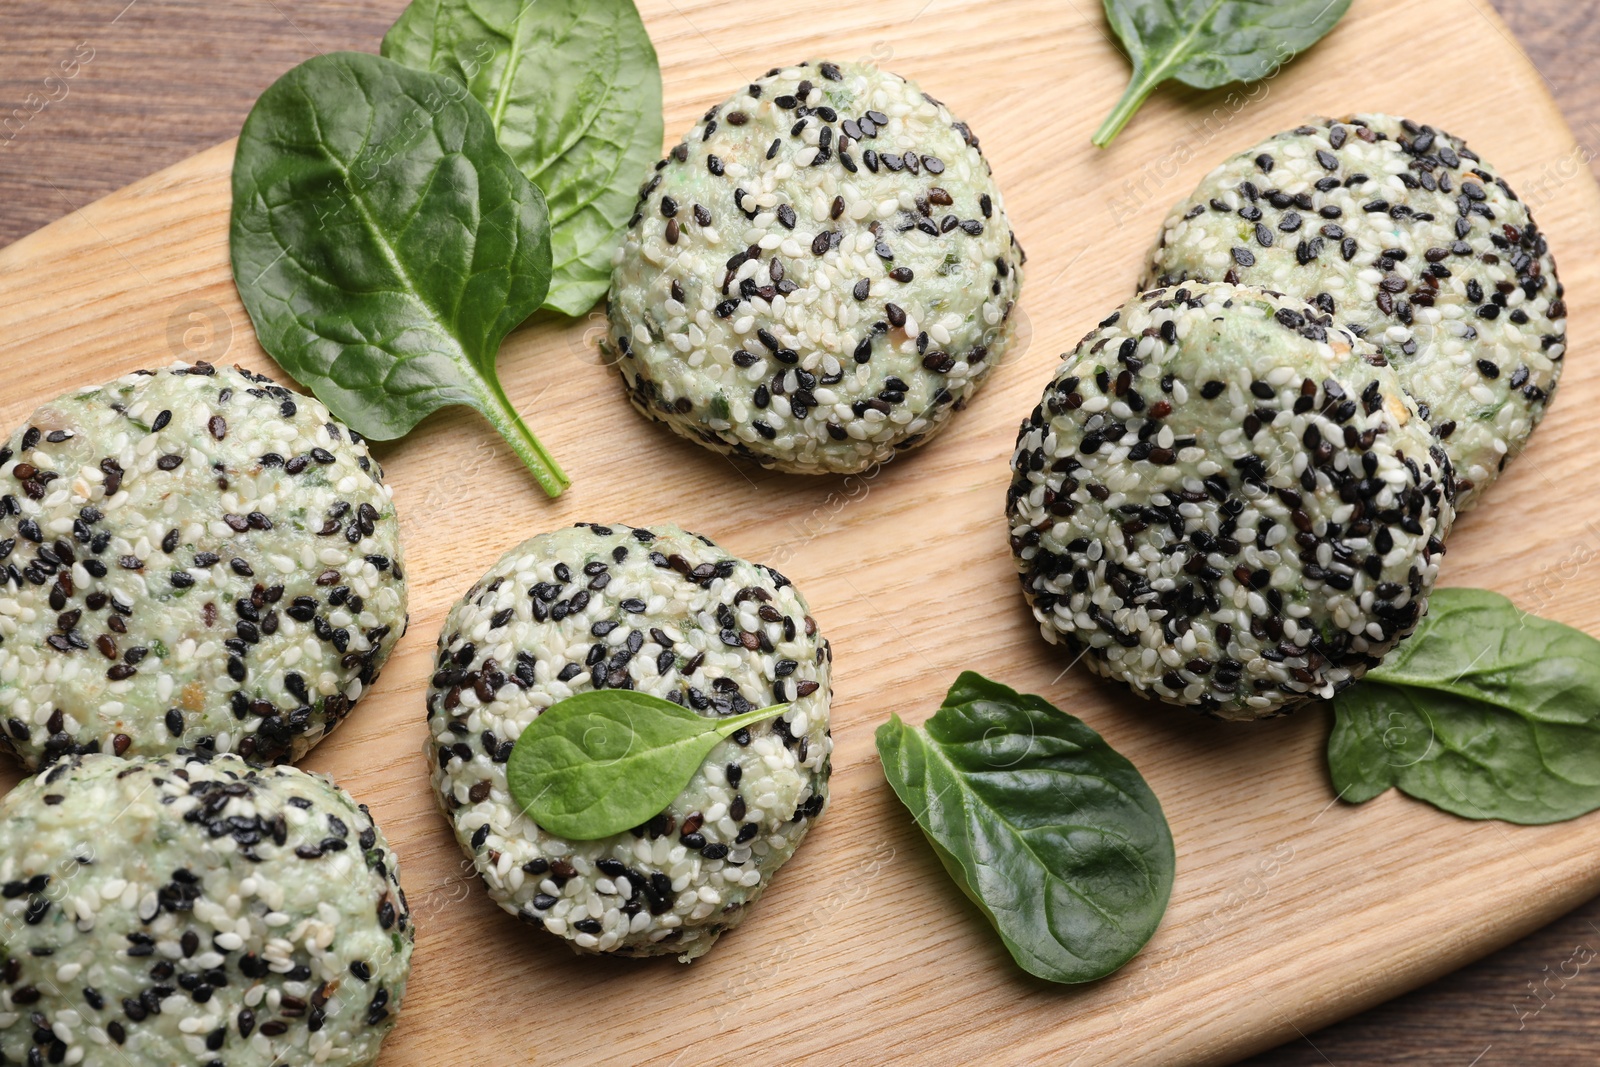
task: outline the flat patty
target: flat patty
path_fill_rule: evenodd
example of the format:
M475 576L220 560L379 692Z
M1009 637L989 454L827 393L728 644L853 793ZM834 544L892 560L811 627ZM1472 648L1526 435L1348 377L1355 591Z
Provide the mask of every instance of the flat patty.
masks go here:
M721 933L739 923L824 808L832 747L829 723L831 652L797 589L777 571L732 557L708 539L671 527L582 524L533 538L509 552L456 603L443 626L427 698L435 790L459 842L501 908L563 939L577 951L632 956L675 954L686 961L706 952ZM516 740L543 709L577 692L622 688L661 696L713 718L788 702L783 715L740 731L716 746L681 796L646 824L602 840L573 842L550 834L527 818L509 795L505 766Z
M693 441L785 470L806 473L856 472L931 437L1005 355L1024 257L1011 232L997 188L971 130L914 83L864 64L817 62L773 70L706 114L656 169L619 250L609 302L610 346L634 406Z
M138 758L68 756L0 799L0 1062L153 1065L225 1063L237 1067L314 1063L342 1067L372 1064L395 1021L406 984L414 936L393 853L365 810L325 778L288 767L256 768L233 756Z
M380 669L405 627L407 602L397 523L388 489L363 440L315 401L248 372L199 364L132 373L108 384L68 394L37 409L0 449L0 735L31 769L67 753L162 754L178 750L236 752L261 763L297 759L341 721Z
M1259 719L1310 697L1327 697L1356 680L1412 629L1426 609L1452 516L1445 455L1380 353L1299 299L1245 287L1191 283L1143 294L1115 312L1068 354L1018 435L1008 507L1012 547L1023 588L1044 635L1100 674L1126 682L1138 693L1226 718Z
M1385 115L1358 115L1338 120L1315 120L1229 158L1169 214L1140 288L1198 279L1235 281L1302 296L1384 352L1452 459L1459 510L1470 508L1524 446L1543 415L1558 380L1566 348L1564 295L1545 236L1503 178L1459 139L1432 127Z

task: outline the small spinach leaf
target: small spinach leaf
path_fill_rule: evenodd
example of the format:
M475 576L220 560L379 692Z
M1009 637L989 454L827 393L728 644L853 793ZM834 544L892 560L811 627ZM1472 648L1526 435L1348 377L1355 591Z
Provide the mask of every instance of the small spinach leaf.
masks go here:
M1019 966L1036 976L1063 983L1087 982L1110 974L1132 958L1154 933L1165 910L1174 877L1174 845L1159 802L1135 768L1086 725L1037 696L1023 695L968 671L959 677L939 710L918 730L893 717L877 730L876 741L888 782L929 840L954 881L989 918Z
M542 189L549 206L555 272L544 305L567 315L581 315L606 293L618 234L633 211L638 187L661 150L663 137L662 84L656 53L632 0L414 0L384 38L381 54L412 67L456 77L488 109L498 140L521 170Z
M1429 611L1415 633L1358 683L1335 698L1335 724L1327 747L1332 782L1344 800L1361 803L1392 787L1466 818L1540 824L1561 821L1600 808L1600 641L1560 623L1523 613L1508 598L1486 590L1450 588L1433 592Z
M1349 7L1349 0L1104 0L1107 21L1128 50L1133 69L1127 90L1091 140L1099 148L1108 145L1158 84L1171 78L1200 89L1265 78L1321 38L1339 21Z
M499 430L549 494L557 496L568 480L513 408L497 379L494 360L503 337L542 304L552 271L544 198L497 145L486 113L455 81L366 54L335 53L312 58L280 78L258 100L242 130L234 162L231 249L234 278L263 348L291 375L358 432L380 441L401 437L429 412L453 403L475 407Z
M546 831L573 840L595 840L639 826L667 808L688 785L715 745L740 729L780 714L787 705L772 706L724 718L705 717L665 699L629 690L601 690L578 693L541 712L517 739L507 766L508 785L515 803Z

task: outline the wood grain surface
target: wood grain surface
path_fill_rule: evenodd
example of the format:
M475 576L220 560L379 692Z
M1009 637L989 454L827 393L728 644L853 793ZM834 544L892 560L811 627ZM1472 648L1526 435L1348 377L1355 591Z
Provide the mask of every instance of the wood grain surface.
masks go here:
M1224 153L1312 113L1375 106L1407 111L1467 136L1536 204L1568 284L1579 355L1598 324L1600 200L1585 170L1600 145L1596 5L1502 0L1532 63L1481 0L1371 0L1188 160L1173 154L1223 95L1161 91L1109 153L1094 155L1085 142L1125 76L1090 0L967 5L951 0L816 3L802 22L741 29L723 3L643 3L665 65L669 138L750 73L797 54L864 55L921 80L980 132L1032 260L1022 306L1031 340L939 442L859 484L742 472L627 413L592 350L591 322L539 321L515 335L502 358L508 387L578 482L567 498L549 506L486 427L461 411L431 419L410 441L384 449L413 561L414 631L349 724L308 759L369 802L396 844L423 924L413 988L385 1064L596 1060L961 1061L1004 1048L1003 1061L1220 1063L1286 1040L1251 1064L1594 1063L1600 998L1593 976L1600 906L1573 907L1600 886L1597 818L1540 831L1460 822L1391 794L1359 809L1334 806L1319 756L1328 721L1321 710L1250 728L1219 727L1148 709L1075 671L1063 676L1016 598L997 518L1011 436L1059 352L1125 295L1162 212ZM587 517L680 521L793 573L839 652L835 804L747 926L694 966L577 960L498 913L468 880L425 788L420 696L433 634L448 603L509 544L533 531ZM0 252L0 426L63 389L176 354L265 366L226 273L227 147L208 152L98 205L97 196L235 134L254 97L281 72L319 50L374 49L399 0L262 0L218 10L198 0L5 0L0 28L0 242L67 215L47 231ZM963 666L1048 695L1092 723L1145 770L1171 815L1181 863L1172 911L1148 951L1117 977L1083 991L1023 980L944 878L880 780L870 731L890 710L920 721ZM1600 549L1581 496L1595 489L1582 434L1600 375L1576 359L1535 446L1454 536L1444 581L1498 587L1531 608L1600 633L1600 582L1582 564ZM1521 941L1444 979L1318 1032L1318 1027L1415 986L1543 924ZM603 1052L586 1036L621 1001L635 1025ZM472 1020L482 997L519 1006L518 1018L488 1032ZM1370 64L1395 36L1417 43L1410 68ZM1544 93L1567 105L1574 131L1563 128ZM462 530L461 512L492 516Z

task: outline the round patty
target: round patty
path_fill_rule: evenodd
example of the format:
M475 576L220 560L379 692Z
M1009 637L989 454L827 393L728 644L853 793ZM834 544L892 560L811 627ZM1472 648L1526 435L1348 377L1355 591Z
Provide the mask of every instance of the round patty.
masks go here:
M31 769L67 753L162 754L178 750L236 752L260 763L299 758L339 722L376 675L406 625L406 597L397 524L387 485L359 435L337 423L322 405L255 374L198 364L131 373L109 384L68 394L36 410L0 449L0 734Z
M0 799L0 1062L261 1067L284 1064L361 1065L373 1064L398 1011L409 971L413 934L393 855L364 808L326 779L289 767L257 768L236 757L179 755L157 758L67 757Z
M1459 139L1429 126L1385 115L1359 115L1338 120L1316 120L1230 158L1170 213L1140 288L1199 279L1246 283L1303 297L1385 354L1451 458L1459 510L1471 507L1524 446L1552 397L1565 353L1565 303L1546 239L1504 179Z
M1067 356L1018 436L1008 506L1014 560L1043 635L1101 674L1127 682L1136 692L1233 720L1264 717L1307 697L1328 697L1360 677L1413 628L1426 608L1452 517L1447 459L1382 355L1303 301L1246 287L1190 284L1146 293L1111 314Z
M627 956L678 954L684 962L707 952L721 932L737 925L799 843L825 803L832 745L829 723L831 653L796 588L775 570L731 557L709 540L671 526L639 528L582 524L530 539L503 557L455 606L445 622L427 698L435 787L458 840L501 908L564 939L576 950ZM790 708L717 744L683 793L665 811L631 831L591 842L553 836L524 816L508 792L505 765L520 734L542 710L575 693L605 688L638 690L716 717L787 702Z
M817 62L773 70L708 113L656 169L618 252L609 302L610 344L634 406L694 441L777 468L800 473L856 472L931 437L1005 355L1023 256L1006 219L999 192L970 129L912 82L863 64Z

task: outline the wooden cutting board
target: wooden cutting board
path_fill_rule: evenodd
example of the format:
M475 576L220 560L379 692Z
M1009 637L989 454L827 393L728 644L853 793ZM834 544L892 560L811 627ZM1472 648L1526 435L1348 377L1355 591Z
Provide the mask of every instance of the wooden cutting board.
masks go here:
M1600 816L1542 829L1462 821L1392 793L1358 808L1336 803L1321 756L1331 717L1323 707L1258 725L1222 725L1142 702L1066 663L1037 635L1012 575L1002 509L1015 426L1036 401L1057 356L1128 295L1165 209L1224 156L1309 115L1387 109L1453 130L1500 167L1533 207L1561 265L1576 346L1551 413L1526 454L1452 536L1443 582L1497 588L1527 608L1600 634L1600 524L1589 501L1599 485L1583 429L1600 387L1586 344L1600 323L1600 197L1580 151L1534 72L1483 0L1361 0L1329 38L1250 96L1161 89L1108 152L1087 143L1127 76L1093 0L816 0L799 12L704 0L646 0L642 5L663 64L671 141L710 105L772 65L802 57L867 58L919 80L979 132L1030 260L1019 313L1022 341L972 405L937 442L864 478L811 479L737 467L634 415L593 347L604 320L539 318L511 337L499 361L508 392L575 479L567 495L550 503L484 422L460 408L431 418L406 441L379 448L401 513L412 586L412 631L350 721L306 760L368 802L399 852L420 932L411 984L386 1065L585 1061L878 1063L883 1062L1221 1063L1290 1038L1422 983L1544 923L1600 889ZM529 535L578 520L680 523L791 575L836 648L835 767L831 808L746 925L693 965L581 958L496 909L468 874L428 789L422 695L435 636L449 604L506 549ZM944 873L883 781L871 734L891 711L920 722L964 667L1046 696L1090 723L1140 767L1163 802L1177 843L1178 874L1167 919L1146 950L1118 975L1086 988L1052 986L1023 975ZM229 143L94 203L0 253L0 428L62 391L177 358L234 362L276 373L256 343L227 270Z

